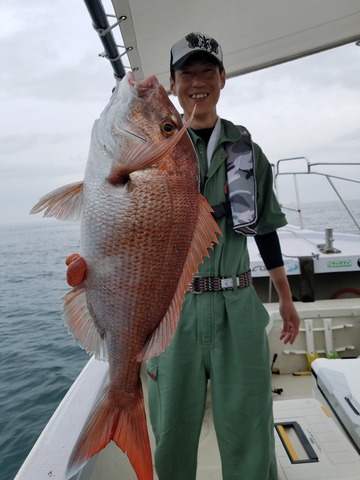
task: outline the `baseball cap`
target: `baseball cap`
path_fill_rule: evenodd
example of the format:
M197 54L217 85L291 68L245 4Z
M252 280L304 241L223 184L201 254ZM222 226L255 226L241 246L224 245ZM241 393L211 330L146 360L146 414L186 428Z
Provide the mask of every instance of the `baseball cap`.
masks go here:
M217 64L221 67L223 66L223 56L220 44L213 38L199 32L194 32L188 34L173 45L171 49L171 53L170 70L179 70L189 57L195 53L202 52L207 54L214 59L215 59Z

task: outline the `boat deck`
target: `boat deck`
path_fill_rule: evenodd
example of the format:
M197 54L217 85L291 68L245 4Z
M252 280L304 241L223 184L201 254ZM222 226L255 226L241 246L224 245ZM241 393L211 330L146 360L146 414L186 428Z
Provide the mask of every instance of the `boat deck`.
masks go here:
M218 480L222 478L221 469L221 462L215 433L213 425L211 408L210 389L209 389L203 426L200 441L198 460L198 467L197 480ZM96 480L101 478L104 480L119 480L119 469L125 476L126 480L136 480L136 477L125 455L111 442L106 448L96 463L91 479ZM272 382L274 388L282 388L284 392L280 395L274 394L274 402L298 399L306 397L312 398L312 379L311 375L304 376L284 375L274 374ZM155 444L150 425L149 426L149 432L151 436L152 448ZM106 468L106 477L101 476L104 471ZM154 480L159 479L154 471Z
M274 411L275 423L280 422L286 424L289 419L293 419L296 424L300 425L310 440L320 461L307 463L301 461L297 464L291 463L277 433L275 433L279 480L317 480L323 478L330 479L355 480L360 478L360 457L353 448L349 440L339 428L336 421L330 417L332 413L324 403L320 404L316 398L317 394L314 381L312 375L273 374L272 379L273 388L284 390L281 395L274 394ZM197 480L218 480L222 478L220 458L212 418L210 393L209 392L199 447ZM119 480L119 470L125 480L137 480L126 457L112 442L106 448L98 459L92 473L91 480ZM296 449L305 455L304 450L298 447L295 440ZM334 456L333 448L338 453L333 462ZM154 470L154 480L158 479ZM154 440L151 436L152 445L154 448Z
M283 375L273 374L272 377L272 384L273 388L280 389L284 390L282 394L273 394L274 402L279 401L286 400L290 400L302 398L311 398L315 396L313 391L312 378L310 371L308 375L299 375L287 374Z
M340 299L336 300L322 300L310 303L297 303L297 309L302 320L301 331L293 346L285 346L279 339L282 323L277 304L265 304L270 316L268 335L271 355L277 354L277 359L273 367L281 373L272 375L272 389L282 389L281 395L273 393L275 422L292 422L300 425L308 441L314 442L313 448L317 453L320 461L315 464L292 465L277 432L275 436L280 480L325 479L359 480L360 476L360 455L333 417L333 412L324 399L318 401L318 389L313 386L313 378L308 371L306 352L313 348L321 357L325 348L325 319L331 327L331 337L334 349L338 351L341 357L356 358L360 353L360 299ZM92 359L88 363L56 411L17 475L16 480L39 480L54 477L65 480L65 469L70 453L95 400L107 377L108 364ZM91 459L86 465L72 480L137 480L127 457L112 441L105 449ZM199 449L197 480L218 480L222 478L221 464L212 417L210 391L209 391ZM311 322L313 326L313 337L310 341L303 322ZM145 398L147 391L146 384L147 374L143 369L143 381ZM150 425L149 430L153 450L155 444Z

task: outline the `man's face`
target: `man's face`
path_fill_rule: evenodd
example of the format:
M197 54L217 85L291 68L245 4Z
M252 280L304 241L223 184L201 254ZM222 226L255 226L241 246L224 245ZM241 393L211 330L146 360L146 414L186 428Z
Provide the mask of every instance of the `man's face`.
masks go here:
M184 110L185 118L188 118L191 114L195 105L196 105L195 117L201 116L216 115L216 107L221 91L225 84L225 70L220 71L218 65L208 62L205 58L191 61L187 63L179 70L175 71L175 79L170 78L170 86L172 93L178 97L180 104Z

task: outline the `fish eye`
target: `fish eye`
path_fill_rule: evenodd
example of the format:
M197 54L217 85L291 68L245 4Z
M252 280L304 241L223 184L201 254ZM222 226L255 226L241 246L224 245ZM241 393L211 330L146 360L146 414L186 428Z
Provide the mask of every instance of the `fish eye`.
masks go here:
M169 137L173 135L175 132L176 126L174 122L170 119L166 118L168 119L164 119L161 124L161 129L162 133L165 137Z

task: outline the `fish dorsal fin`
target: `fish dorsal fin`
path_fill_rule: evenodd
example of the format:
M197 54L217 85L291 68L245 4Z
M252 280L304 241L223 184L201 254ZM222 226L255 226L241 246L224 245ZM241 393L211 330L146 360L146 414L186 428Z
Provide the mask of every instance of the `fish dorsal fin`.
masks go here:
M209 249L213 249L213 243L218 243L217 234L221 235L220 229L211 214L212 210L210 206L204 197L200 195L200 203L199 214L193 237L180 279L177 289L168 309L162 321L137 356L138 362L160 355L169 345L177 327L185 294L192 279L192 275L198 273L198 265L203 263L203 257L209 257Z
M83 190L83 181L66 185L54 190L42 197L36 205L31 209L30 214L35 214L45 210L43 217L54 217L60 220L79 220L82 208Z
M73 335L75 339L80 345L84 349L90 354L94 354L97 359L102 360L107 360L108 356L105 338L101 337L95 322L88 309L87 305L85 289L83 284L79 284L63 296L64 301L63 306L64 312L62 317L66 326Z

